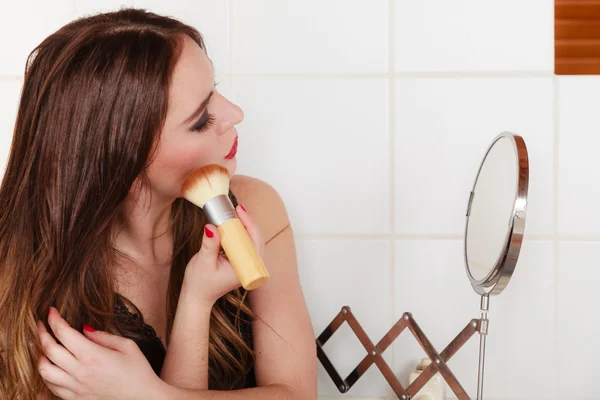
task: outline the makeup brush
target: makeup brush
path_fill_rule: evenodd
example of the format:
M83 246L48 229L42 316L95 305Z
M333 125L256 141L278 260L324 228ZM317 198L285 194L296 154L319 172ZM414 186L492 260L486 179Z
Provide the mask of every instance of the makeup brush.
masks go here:
M184 198L203 209L210 223L216 225L220 233L221 244L243 287L247 290L254 290L269 280L269 274L246 230L239 218L229 197L230 176L227 169L217 164L210 164L189 173L184 180L181 191Z

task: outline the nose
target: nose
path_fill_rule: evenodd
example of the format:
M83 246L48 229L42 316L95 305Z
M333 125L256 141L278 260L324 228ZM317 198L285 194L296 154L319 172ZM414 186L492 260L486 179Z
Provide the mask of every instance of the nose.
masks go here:
M224 105L225 109L224 114L219 131L221 133L225 133L234 126L242 122L244 118L244 112L240 107L235 104L224 98L225 103Z

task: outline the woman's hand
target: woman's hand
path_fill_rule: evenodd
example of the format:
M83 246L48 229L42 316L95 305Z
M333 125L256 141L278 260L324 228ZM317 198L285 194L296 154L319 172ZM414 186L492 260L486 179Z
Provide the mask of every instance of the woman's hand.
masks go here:
M79 399L84 400L117 399L140 399L153 398L163 383L155 373L135 342L130 339L100 331L95 331L86 325L83 334L73 328L63 319L55 308L49 308L48 321L53 333L62 344L57 343L47 330L42 322L38 320L38 329L44 353L41 357L38 366L38 371L52 393L64 400Z
M210 309L219 298L232 290L242 286L230 263L225 256L221 254L220 235L218 230L213 224L206 224L200 251L193 256L186 267L185 277L183 283L182 291L188 291L192 293L194 298L197 303ZM239 205L236 209L239 218L246 229L260 256L262 257L265 245L260 228L256 225L243 207Z

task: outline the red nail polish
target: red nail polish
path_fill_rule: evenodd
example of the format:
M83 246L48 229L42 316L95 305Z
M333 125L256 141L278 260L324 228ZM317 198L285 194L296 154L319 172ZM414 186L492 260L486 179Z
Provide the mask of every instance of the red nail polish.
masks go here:
M243 211L246 212L247 212L246 208L242 205L244 204L239 203L241 204L239 204Z
M84 330L88 332L94 332L97 330L92 327L86 324L84 324L83 327Z
M205 227L205 232L208 238L213 238L214 234L211 229L209 229L206 225Z
M48 313L49 315L51 311L51 307L48 307L47 311Z

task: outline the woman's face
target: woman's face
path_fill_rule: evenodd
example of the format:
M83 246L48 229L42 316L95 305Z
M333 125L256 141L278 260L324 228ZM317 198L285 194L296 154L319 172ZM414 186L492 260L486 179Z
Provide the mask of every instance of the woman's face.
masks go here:
M214 163L225 166L233 176L237 165L235 155L237 148L237 131L234 127L243 120L243 111L220 94L215 90L213 66L204 51L193 40L186 36L181 56L176 65L173 73L169 96L169 108L158 146L158 150L147 171L152 191L166 197L181 197L180 190L186 175L190 172L205 165Z

